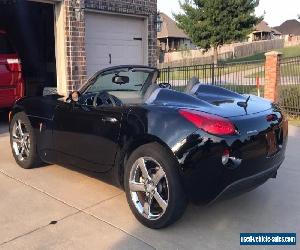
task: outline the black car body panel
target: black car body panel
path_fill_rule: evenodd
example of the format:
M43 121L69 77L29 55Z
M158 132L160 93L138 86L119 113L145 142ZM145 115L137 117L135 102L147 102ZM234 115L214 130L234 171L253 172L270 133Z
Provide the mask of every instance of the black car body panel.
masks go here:
M198 202L211 202L223 192L227 193L234 189L245 190L262 183L269 178L274 176L284 159L288 133L287 122L279 107L264 99L253 96L241 95L215 86L199 85L191 93L182 93L166 89L160 89L145 101L138 103L128 103L120 105L93 107L66 102L62 96L56 95L41 97L24 98L18 101L13 109L13 114L23 110L29 118L37 136L37 146L39 154L45 162L60 164L67 164L99 172L114 172L116 182L122 186L123 165L129 154L138 146L148 142L157 142L164 146L176 158L185 189L191 200ZM235 126L239 133L229 136L215 136L197 128L178 113L180 108L195 110L228 118ZM230 151L231 162L227 165L222 163L222 154L226 148ZM91 80L80 91L86 91L93 80ZM268 115L273 115L274 119L268 120ZM247 102L247 107L238 104ZM100 71L92 79L104 72ZM119 69L115 67L108 70Z

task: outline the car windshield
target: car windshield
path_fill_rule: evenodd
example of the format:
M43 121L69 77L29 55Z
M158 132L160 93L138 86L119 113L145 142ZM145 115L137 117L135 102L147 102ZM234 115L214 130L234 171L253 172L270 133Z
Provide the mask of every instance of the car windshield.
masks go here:
M85 91L85 93L94 93L102 91L115 92L121 91L124 92L141 92L144 86L148 85L156 81L156 76L157 78L158 73L155 69L147 68L119 68L112 70L106 71L96 77L91 81L93 82ZM120 77L127 80L124 82L116 82L115 77Z

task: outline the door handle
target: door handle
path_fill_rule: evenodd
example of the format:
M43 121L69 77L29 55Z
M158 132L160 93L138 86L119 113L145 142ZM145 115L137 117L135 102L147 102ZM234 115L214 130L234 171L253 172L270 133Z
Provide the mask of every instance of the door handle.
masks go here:
M112 57L110 53L109 55L109 64L113 63L112 62Z
M106 122L115 123L119 121L115 118L111 117L102 117L101 120L102 122Z

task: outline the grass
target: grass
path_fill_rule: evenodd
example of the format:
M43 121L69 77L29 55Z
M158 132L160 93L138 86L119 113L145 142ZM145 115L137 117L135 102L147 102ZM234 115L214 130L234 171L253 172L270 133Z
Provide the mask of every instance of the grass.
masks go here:
M227 63L233 63L246 62L257 61L265 59L265 55L264 57L265 51L264 53L260 53L250 56L233 59L230 59L225 62Z
M283 58L291 57L300 56L300 46L296 46L292 47L289 47L278 50L283 53Z
M259 53L251 56L239 58L227 60L226 62L228 63L239 62L247 62L260 60L264 60L265 58L265 52L261 53ZM296 46L292 47L288 47L281 49L277 49L275 50L283 53L283 58L300 56L300 46Z
M300 78L300 65L295 65L292 64L288 65L282 65L281 68L281 76L286 77L299 76L299 80ZM260 71L246 76L244 77L249 78L264 77L265 75L265 71Z

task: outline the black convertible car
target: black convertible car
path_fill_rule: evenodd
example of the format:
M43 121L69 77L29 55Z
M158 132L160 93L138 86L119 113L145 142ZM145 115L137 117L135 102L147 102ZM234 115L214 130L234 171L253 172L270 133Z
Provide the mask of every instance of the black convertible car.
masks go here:
M25 169L38 166L43 162L83 168L94 171L113 174L115 182L125 190L129 205L133 213L140 222L151 228L161 228L173 223L182 215L189 200L198 203L208 203L220 197L225 197L251 190L271 178L275 178L278 170L284 159L288 132L287 121L278 106L264 99L255 96L241 95L216 86L200 84L196 77L190 81L184 92L172 91L168 83L156 84L160 72L154 68L130 65L110 68L98 72L78 91L72 92L68 98L57 95L23 98L16 103L10 114L10 132L12 152L18 164Z

